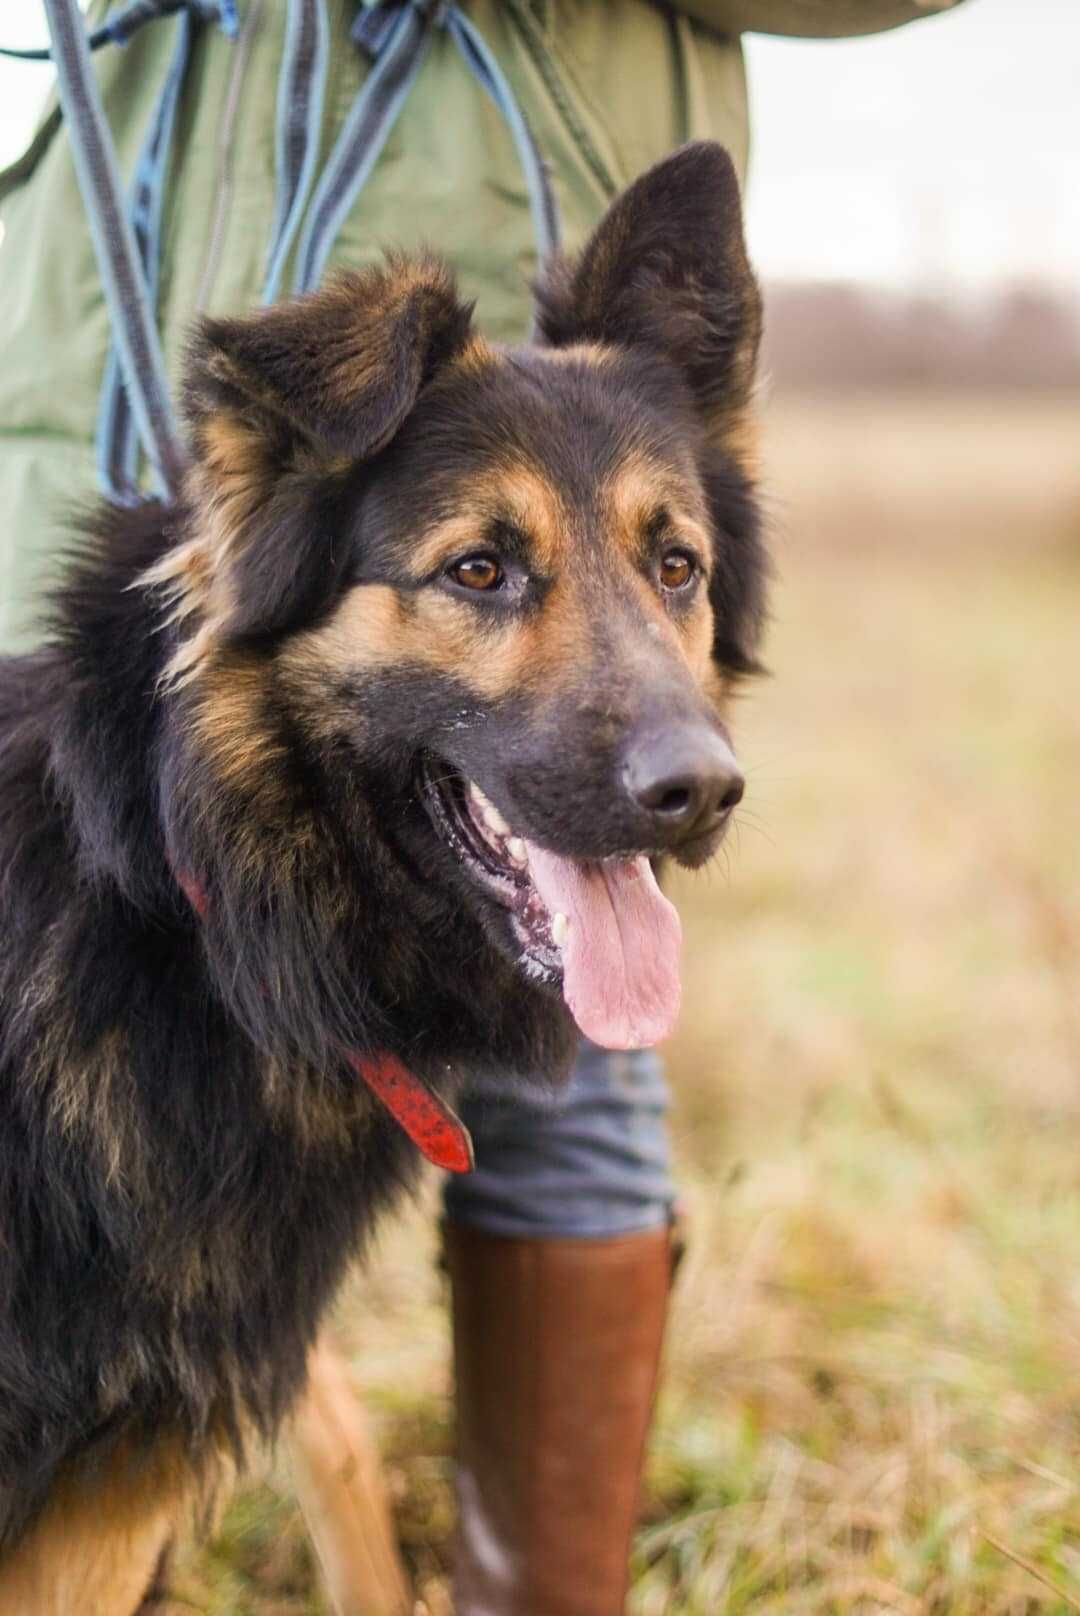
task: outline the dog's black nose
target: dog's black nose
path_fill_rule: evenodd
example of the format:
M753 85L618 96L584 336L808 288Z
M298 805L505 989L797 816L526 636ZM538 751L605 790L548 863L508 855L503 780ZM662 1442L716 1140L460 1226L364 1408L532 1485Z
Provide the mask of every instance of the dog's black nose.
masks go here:
M624 756L623 781L639 810L647 813L660 843L673 846L716 830L743 796L744 780L732 751L724 740L710 725L686 724L667 727L635 739Z

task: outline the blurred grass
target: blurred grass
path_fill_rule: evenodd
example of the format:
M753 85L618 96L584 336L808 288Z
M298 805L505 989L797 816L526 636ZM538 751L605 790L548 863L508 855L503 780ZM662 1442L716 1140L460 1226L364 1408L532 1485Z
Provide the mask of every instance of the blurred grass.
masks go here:
M679 882L688 943L684 1027L671 1049L681 1167L692 1215L692 1248L680 1280L635 1566L634 1616L833 1616L1061 1616L1080 1609L1080 821L1080 410L1069 400L775 399L765 446L779 573L768 659L776 676L749 695L736 720L751 790L727 855L709 876ZM446 1325L428 1203L395 1220L339 1310L360 1386L380 1424L405 1550L431 1616L448 1616L445 1576L452 1519ZM311 1616L321 1611L308 1546L281 1474L238 1498L213 1549L183 1566L177 1608L221 1616Z

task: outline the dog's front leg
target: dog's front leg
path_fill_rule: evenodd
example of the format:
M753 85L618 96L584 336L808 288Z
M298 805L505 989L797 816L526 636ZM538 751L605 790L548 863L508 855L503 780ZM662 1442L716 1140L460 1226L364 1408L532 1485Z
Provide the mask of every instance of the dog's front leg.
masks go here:
M413 1609L406 1573L398 1552L378 1452L341 1356L323 1335L310 1356L308 1386L289 1426L289 1444L295 1485L336 1616L409 1616Z

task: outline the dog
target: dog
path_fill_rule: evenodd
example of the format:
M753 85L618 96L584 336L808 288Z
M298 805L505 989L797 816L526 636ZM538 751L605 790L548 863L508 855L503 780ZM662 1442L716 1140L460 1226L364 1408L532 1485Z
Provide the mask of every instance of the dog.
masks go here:
M697 868L714 853L743 787L724 721L732 689L754 671L766 589L751 415L762 309L743 241L737 178L721 147L686 146L617 198L580 256L547 267L536 291L536 339L518 349L489 346L438 260L400 257L244 319L204 319L187 352L184 404L191 460L178 502L102 510L89 520L54 603L48 642L0 672L0 1611L75 1609L126 1616L139 1605L182 1515L206 1503L218 1474L275 1431L299 1395L316 1329L374 1218L414 1176L421 1152L459 1168L468 1149L451 1107L463 1078L565 1075L581 1032L606 1047L638 1047L666 1036L678 1009L678 921L653 872L663 858Z

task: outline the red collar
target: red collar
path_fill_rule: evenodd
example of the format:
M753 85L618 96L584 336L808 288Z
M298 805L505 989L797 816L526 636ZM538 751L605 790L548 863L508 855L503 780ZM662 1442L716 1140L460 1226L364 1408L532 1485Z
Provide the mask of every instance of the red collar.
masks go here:
M453 1109L391 1054L362 1055L353 1051L345 1051L345 1059L387 1109L424 1156L437 1167L456 1173L470 1172L475 1164L470 1134ZM177 881L196 914L205 922L209 909L208 895L203 885L187 872L174 870Z

